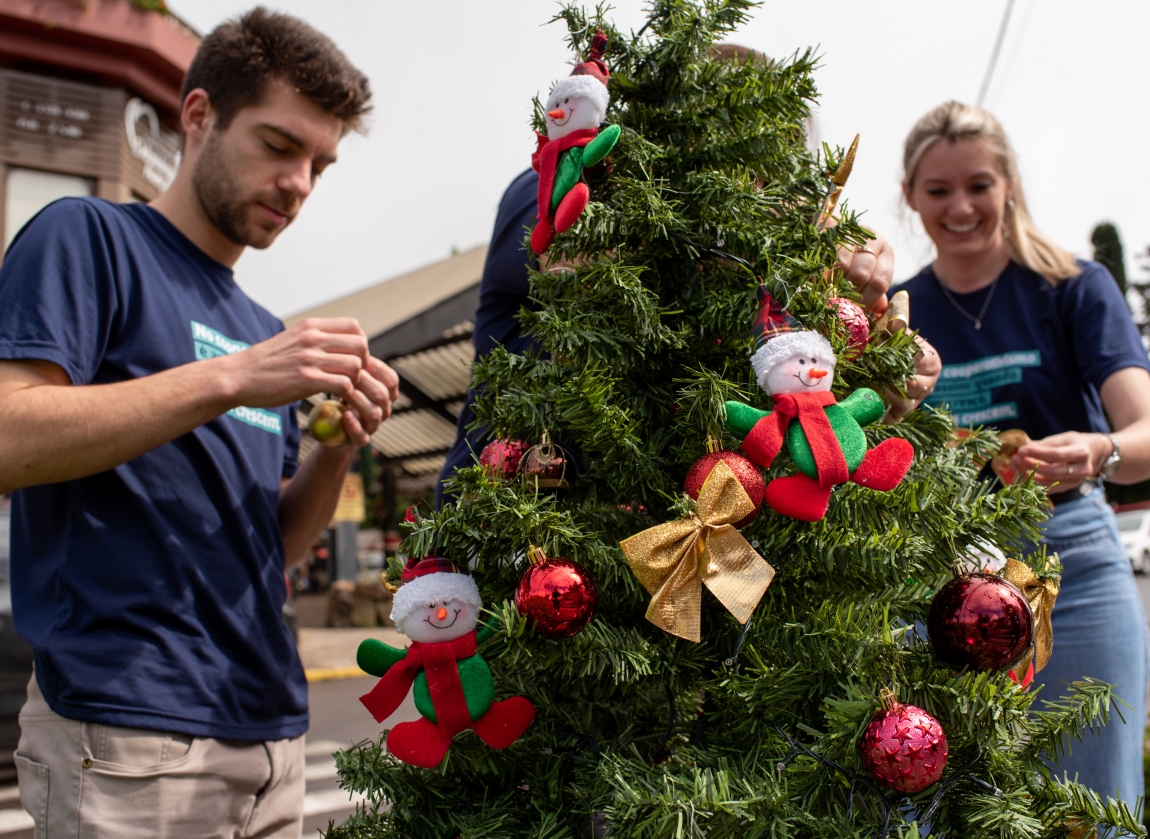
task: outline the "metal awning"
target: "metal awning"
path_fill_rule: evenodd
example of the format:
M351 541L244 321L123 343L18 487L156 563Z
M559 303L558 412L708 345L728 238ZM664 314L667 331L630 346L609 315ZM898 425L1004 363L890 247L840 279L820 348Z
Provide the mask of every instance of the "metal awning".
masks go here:
M478 247L446 260L362 290L285 319L287 326L309 317L356 317L368 335L371 354L392 366L401 378L401 395L390 418L372 435L371 445L382 454L384 464L394 467L398 481L412 488L432 485L455 438L456 423L466 395L473 356L473 323L486 247ZM305 433L301 448L302 460L315 442Z

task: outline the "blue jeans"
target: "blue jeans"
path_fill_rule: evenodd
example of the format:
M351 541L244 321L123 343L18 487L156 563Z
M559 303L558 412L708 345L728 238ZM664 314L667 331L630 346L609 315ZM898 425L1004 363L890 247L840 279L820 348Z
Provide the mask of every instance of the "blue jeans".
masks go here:
M1114 514L1105 502L1103 491L1096 489L1090 495L1056 506L1053 517L1043 526L1043 545L1060 556L1063 567L1061 587L1052 616L1054 647L1049 663L1035 678L1035 683L1045 685L1038 699L1055 699L1067 693L1064 683L1090 676L1114 685L1114 693L1132 708L1117 704L1125 723L1112 708L1110 720L1097 735L1086 733L1083 741L1070 740L1070 753L1057 764L1059 774L1064 772L1104 798L1116 796L1133 808L1137 797L1144 794L1143 765L1143 734L1147 720L1146 697L1150 667L1147 621L1130 565L1121 543Z

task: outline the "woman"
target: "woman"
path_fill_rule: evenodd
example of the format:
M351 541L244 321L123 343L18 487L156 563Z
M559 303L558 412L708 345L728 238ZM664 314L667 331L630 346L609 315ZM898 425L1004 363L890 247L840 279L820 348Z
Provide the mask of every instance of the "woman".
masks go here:
M1126 484L1150 478L1150 362L1116 283L1102 266L1074 258L1039 233L1028 213L1013 152L999 123L983 109L950 101L928 113L912 129L905 144L903 194L936 246L937 258L904 286L910 293L913 324L942 356L943 371L927 404L948 404L960 426L977 425L1023 429L1033 441L1017 450L1011 466L1048 487L1054 514L1044 526L1043 544L1062 558L1062 588L1053 613L1054 653L1039 678L1047 700L1065 694L1064 684L1089 675L1115 685L1115 694L1134 709L1121 708L1125 723L1115 714L1099 735L1075 743L1058 767L1104 796L1117 794L1131 806L1143 792L1142 741L1146 721L1147 627L1141 603L1100 479Z

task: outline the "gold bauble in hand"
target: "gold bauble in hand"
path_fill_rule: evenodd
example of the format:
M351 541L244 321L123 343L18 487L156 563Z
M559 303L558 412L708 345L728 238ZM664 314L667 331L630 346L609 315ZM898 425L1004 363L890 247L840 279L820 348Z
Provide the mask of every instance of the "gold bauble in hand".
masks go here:
M332 447L346 444L348 436L342 422L344 406L340 401L328 399L313 407L308 418L308 429L311 435L321 444Z

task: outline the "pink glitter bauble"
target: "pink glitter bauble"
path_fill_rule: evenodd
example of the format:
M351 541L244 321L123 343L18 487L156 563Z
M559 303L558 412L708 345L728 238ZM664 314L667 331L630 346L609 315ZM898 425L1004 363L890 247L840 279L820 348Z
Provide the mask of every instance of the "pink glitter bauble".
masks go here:
M486 468L489 474L500 478L509 479L515 476L518 470L520 461L524 453L528 450L529 446L526 442L516 439L496 439L485 446L480 455L479 463Z
M864 732L860 746L863 769L875 780L899 792L915 794L938 780L946 764L948 752L947 740L941 726L935 718L922 709L909 705L901 705L896 702L888 709L881 710Z
M848 360L854 360L860 356L868 343L870 333L868 319L863 309L854 302L844 298L831 298L828 302L837 306L839 322L845 327L848 337L848 348L844 357Z

